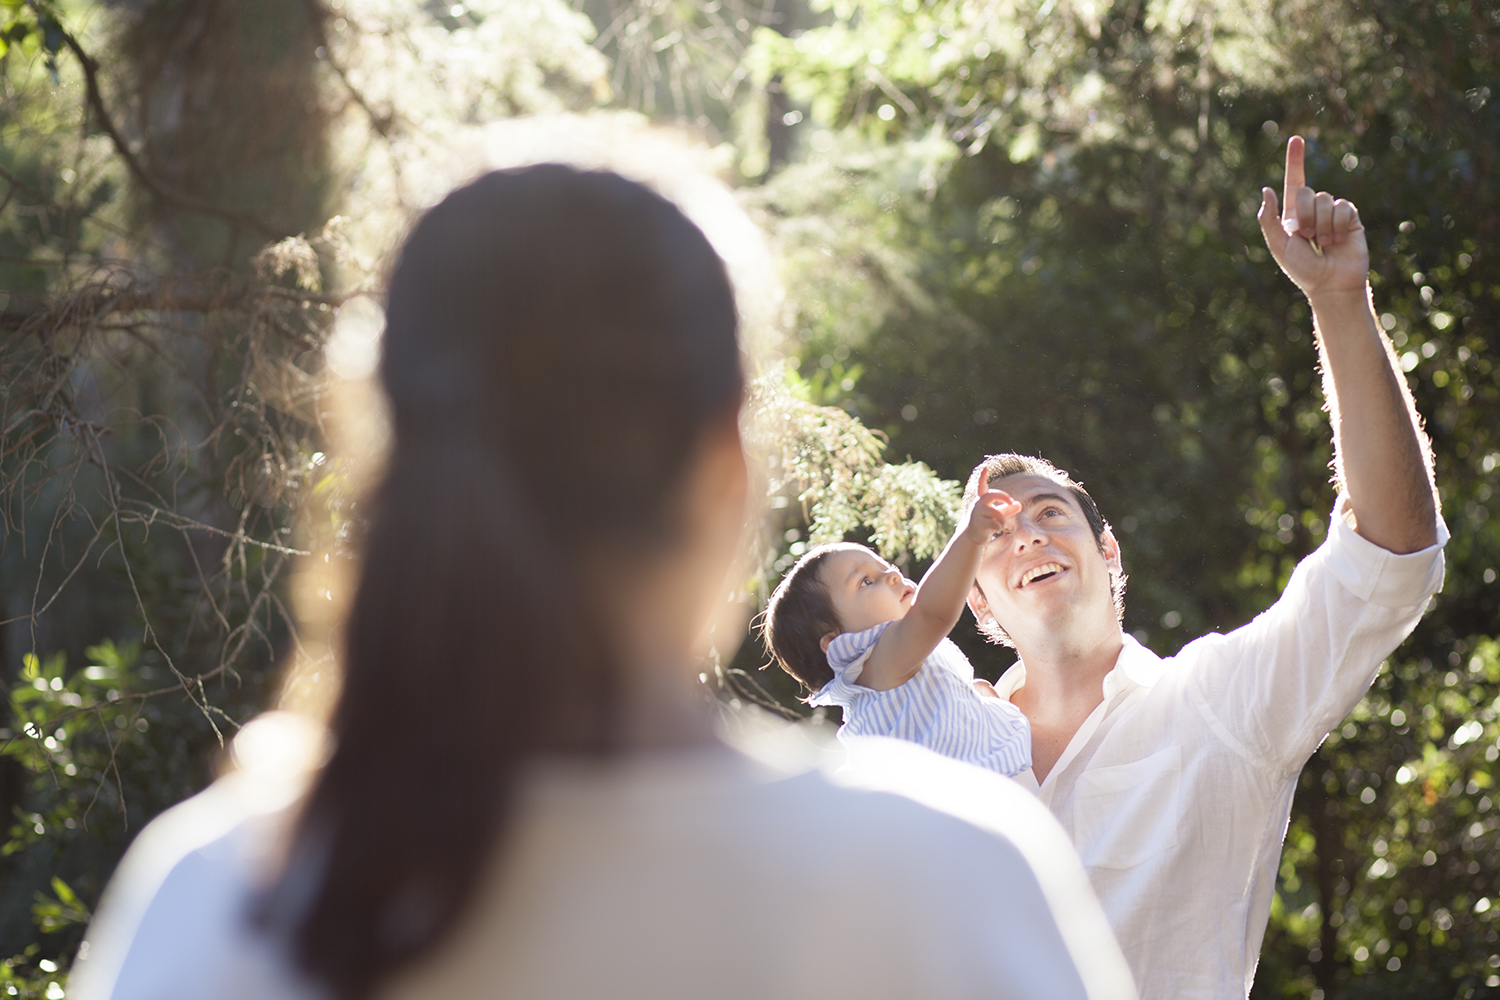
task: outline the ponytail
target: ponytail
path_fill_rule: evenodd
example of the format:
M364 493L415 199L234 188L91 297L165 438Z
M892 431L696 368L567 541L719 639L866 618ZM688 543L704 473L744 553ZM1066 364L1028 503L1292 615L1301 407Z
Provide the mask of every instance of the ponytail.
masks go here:
M537 751L600 753L606 749L607 709L618 680L606 644L587 642L588 622L569 621L564 569L548 559L549 539L494 461L483 461L461 437L398 449L376 499L377 511L366 544L364 571L349 617L346 656L351 666L331 725L339 743L307 805L304 823L327 843L322 888L306 915L295 949L299 964L342 996L366 997L380 979L446 935L462 912L497 831L504 826L520 764Z
M643 548L669 529L686 460L709 423L733 412L742 392L732 295L722 264L699 231L660 196L616 176L547 166L489 175L451 195L416 226L392 278L381 376L392 403L396 443L384 479L375 494L359 582L345 626L343 687L331 721L337 748L308 796L282 883L265 896L261 922L277 924L278 900L308 899L305 909L285 917L297 963L342 1000L367 997L394 971L434 949L462 919L488 857L502 839L523 765L536 754L605 755L616 749L619 653L594 616L575 613L589 588L587 556L601 543ZM594 501L600 481L609 483L610 517L600 518ZM308 868L318 871L312 893L290 881Z

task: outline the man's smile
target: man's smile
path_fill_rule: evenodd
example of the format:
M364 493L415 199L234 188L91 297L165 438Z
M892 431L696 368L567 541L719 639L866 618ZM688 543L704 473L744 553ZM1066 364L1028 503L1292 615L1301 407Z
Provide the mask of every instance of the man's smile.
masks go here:
M1022 589L1035 582L1054 578L1067 571L1067 567L1055 561L1047 561L1031 567L1024 571L1019 578L1016 584L1017 589Z

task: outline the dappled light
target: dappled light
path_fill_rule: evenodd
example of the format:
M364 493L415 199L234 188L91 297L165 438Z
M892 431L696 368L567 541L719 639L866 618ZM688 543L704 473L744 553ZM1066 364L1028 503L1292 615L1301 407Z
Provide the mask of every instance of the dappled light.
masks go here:
M739 565L693 674L735 738L772 756L827 750L837 712L810 707L747 627L785 571L819 543L858 540L919 580L961 521L963 481L987 453L1044 454L1085 483L1112 529L1131 580L1123 629L1163 657L1203 634L1235 630L1271 606L1302 559L1328 542L1338 483L1311 308L1270 257L1254 216L1293 135L1306 137L1309 184L1355 202L1368 239L1374 317L1425 423L1447 528L1446 583L1348 718L1339 720L1298 777L1252 998L1500 997L1500 333L1500 83L1500 14L1492 3L1145 0L256 0L0 3L0 687L8 703L0 723L0 995L61 1000L83 930L118 857L146 821L230 771L284 805L329 752L320 728L339 690L342 625L392 428L376 383L393 258L419 214L480 173L548 162L616 172L664 195L703 231L734 283L748 389L741 421L755 493ZM952 636L981 677L996 681L1015 657L984 640L967 613ZM424 738L442 719L391 719L391 739Z

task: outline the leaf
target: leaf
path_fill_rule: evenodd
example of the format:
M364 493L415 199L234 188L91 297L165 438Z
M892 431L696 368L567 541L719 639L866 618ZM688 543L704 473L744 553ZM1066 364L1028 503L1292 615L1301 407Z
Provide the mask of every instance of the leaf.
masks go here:
M77 906L82 906L74 892L59 876L55 876L50 880L54 892L60 901L67 904Z
M57 898L48 897L45 893L37 891L32 909L33 922L45 933L55 933L77 924L86 924L92 916L70 887L58 877L54 876L50 883Z
M66 34L54 18L46 17L38 21L43 33L43 46L48 53L55 56L61 49L64 44Z

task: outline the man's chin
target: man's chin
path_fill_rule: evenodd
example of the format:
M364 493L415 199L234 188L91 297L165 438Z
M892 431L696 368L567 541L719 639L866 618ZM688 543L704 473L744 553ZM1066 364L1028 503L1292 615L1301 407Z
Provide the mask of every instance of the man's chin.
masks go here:
M1002 619L997 617L997 621L1018 646L1025 645L1028 639L1048 641L1081 629L1088 618L1075 604L1063 601L1040 600L1025 609L1007 616L1007 620L1017 623L1015 628L1007 627Z

